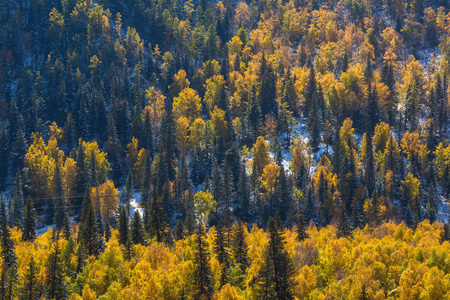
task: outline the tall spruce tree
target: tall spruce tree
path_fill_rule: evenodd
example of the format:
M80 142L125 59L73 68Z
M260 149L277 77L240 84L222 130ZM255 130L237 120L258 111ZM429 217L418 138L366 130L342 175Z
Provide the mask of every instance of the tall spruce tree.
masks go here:
M270 298L287 300L288 299L293 299L293 274L294 270L290 256L284 248L284 240L280 232L279 225L280 221L272 217L271 217L267 224L267 228L269 235L269 245L265 252L264 265L260 272L257 280L259 296L264 299L270 299Z
M220 265L221 270L220 285L222 286L226 284L228 280L229 257L228 249L226 247L226 236L223 229L221 222L220 221L216 227L216 234L214 244L214 251L216 255L218 261Z
M260 73L259 75L261 84L259 94L259 101L263 118L268 114L271 114L276 117L278 116L278 106L276 100L276 77L271 65L266 60L265 54L263 54L261 62Z
M248 248L247 244L245 240L245 232L244 223L240 220L235 223L233 231L232 247L232 251L233 257L235 261L238 265L243 273L244 273L249 265L248 258L247 254Z
M213 293L213 281L211 271L209 265L209 248L205 238L205 226L202 222L198 226L196 235L195 236L194 264L193 283L194 291L194 295L195 299L202 299L202 297L211 298Z
M13 266L17 267L17 257L15 253L14 241L12 240L11 235L10 229L8 225L6 214L6 209L3 195L2 193L1 200L0 214L1 220L0 228L1 238L1 250L3 261L7 269Z
M158 147L160 155L160 162L158 188L161 193L162 189L165 182L169 181L173 181L175 178L175 170L176 148L175 122L172 110L173 106L173 99L170 97L166 98L164 112L161 122L159 137L159 142Z
M249 190L247 172L244 164L242 164L242 167L240 172L238 188L238 197L239 201L237 207L237 212L236 217L237 217L245 221L250 221L250 192Z
M119 235L119 243L123 245L126 245L129 239L129 218L125 206L121 206L119 213L118 227Z
M29 195L26 200L24 212L24 218L22 235L22 239L25 241L33 241L37 236L37 234L35 228L36 228L38 215L37 214L34 205L34 203L30 195Z
M29 299L38 299L38 286L37 288L38 282L38 269L36 265L36 263L33 256L31 256L25 275L24 281L20 294L20 299L26 300Z
M83 204L83 208L81 216L80 232L79 237L81 243L87 255L93 255L97 256L99 253L99 244L98 227L91 199L90 191L87 189L84 197Z
M151 236L156 236L157 241L160 242L164 240L167 224L166 226L165 217L164 208L163 208L161 199L162 198L158 197L157 190L153 188L151 199L150 208L150 230Z
M56 229L61 229L64 224L64 220L67 210L67 204L65 198L62 180L62 176L60 168L59 163L56 164L53 187L54 191L53 194L54 198L53 203L53 209L54 215L52 220L55 225Z
M131 238L134 244L144 244L145 241L144 236L143 229L143 225L141 219L140 213L136 209L134 216L131 226Z
M17 170L14 182L12 194L10 198L10 203L11 201L10 208L10 226L16 226L21 227L23 223L23 218L24 204L24 198L22 178L20 170Z
M307 225L306 223L304 214L302 209L299 209L297 213L297 220L296 225L297 239L300 241L302 241L308 237L308 233L307 235L306 230Z
M67 292L67 288L64 281L64 274L61 261L60 254L60 249L57 240L54 244L54 249L49 256L47 265L46 270L46 293L48 299L54 299L58 300L62 299L66 299Z

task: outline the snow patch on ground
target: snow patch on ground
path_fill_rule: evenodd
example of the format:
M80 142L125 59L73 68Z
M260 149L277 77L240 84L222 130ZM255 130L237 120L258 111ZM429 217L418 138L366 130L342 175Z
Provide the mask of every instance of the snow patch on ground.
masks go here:
M36 230L38 236L42 235L43 234L49 230L50 229L52 229L56 226L53 224L51 225L46 225Z

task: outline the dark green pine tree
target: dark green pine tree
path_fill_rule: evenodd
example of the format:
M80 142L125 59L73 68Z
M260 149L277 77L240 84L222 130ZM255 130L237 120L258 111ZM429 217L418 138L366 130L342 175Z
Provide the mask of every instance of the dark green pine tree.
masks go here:
M217 55L219 50L217 48L217 39L216 28L214 24L210 24L207 31L206 36L203 52L204 61L215 59Z
M123 245L126 245L129 239L129 220L127 211L125 207L126 206L121 206L119 213L118 227L119 235L119 243Z
M236 217L245 221L250 221L250 194L249 190L247 172L244 164L242 164L242 167L239 176L238 193L238 197L239 201L237 206L237 210Z
M300 208L297 213L297 221L296 225L297 239L300 241L302 241L308 237L308 235L306 232L307 226L304 214L302 209Z
M209 264L209 254L208 245L205 238L205 227L203 223L199 223L195 239L194 264L194 276L193 280L194 294L194 299L200 299L203 297L210 299L213 293L213 281Z
M20 294L20 299L26 300L29 299L38 299L38 272L39 271L37 267L33 256L31 256L30 261L28 265L28 269L26 271L24 281Z
M7 269L13 266L17 266L17 256L16 258L14 243L11 237L10 229L7 222L5 202L4 198L2 193L1 199L0 214L1 219L0 222L1 222L0 226L1 230L0 229L1 237L1 249L3 261Z
M24 168L23 167L23 160L27 152L28 146L27 140L26 138L26 134L24 130L25 127L24 122L22 115L23 114L20 114L18 120L18 128L16 132L16 136L15 141L12 147L14 152L13 157L14 157L13 164L13 168L20 169Z
M304 117L307 118L310 114L310 109L314 101L317 94L317 86L314 67L315 66L311 65L308 82L305 98L304 109Z
M368 88L368 99L366 109L366 114L365 118L367 118L366 123L366 128L367 126L369 127L365 129L371 132L373 132L375 128L375 127L378 122L378 108L377 97L377 93L375 88L372 88L371 84L369 81Z
M223 192L224 191L223 182L222 170L217 161L214 165L214 166L211 179L212 189L212 195L217 203L216 210L217 217L219 217L218 215L223 213L225 209L225 196Z
M21 227L23 223L24 199L23 187L22 178L20 170L17 170L16 176L15 176L12 194L10 198L10 203L11 201L10 208L10 226L16 226Z
M337 227L338 237L346 237L350 232L350 227L347 212L345 203L341 200L340 195L337 200L338 204L338 222Z
M33 200L32 200L31 196L28 196L26 200L23 220L24 218L23 226L22 239L25 241L34 241L34 240L37 236L36 230L35 230L37 222L38 216L35 209Z
M163 205L160 197L158 197L157 190L153 188L151 197L150 208L150 232L151 236L156 236L157 242L162 242L165 236L166 228L167 226L165 220L165 215Z
M105 247L104 234L104 226L101 214L98 214L96 218L97 222L98 234L98 252L103 252L106 246Z
M93 255L97 256L99 253L99 241L97 221L95 215L92 203L90 194L89 189L87 189L84 197L83 204L83 208L81 216L80 232L79 236L81 244L85 250L87 255Z
M2 123L2 125L0 133L0 190L4 190L6 186L6 181L8 174L8 164L9 142L7 126L8 128L8 122L6 121Z
M248 248L247 244L245 240L245 231L244 224L240 219L234 226L232 242L232 254L235 261L238 265L243 273L244 273L249 265L248 258L247 254Z
M290 181L284 169L284 165L281 165L280 173L279 178L276 185L277 187L277 197L276 210L279 214L282 220L285 221L290 217L289 210L292 203L292 197Z
M66 210L64 217L62 229L62 231L64 239L69 240L69 239L71 236L71 231L69 215L68 214Z
M314 152L318 151L319 146L322 127L322 113L320 108L320 104L319 100L320 100L318 91L316 90L312 95L312 96L308 103L307 127L310 137L310 143L311 147Z
M439 240L440 240L440 243L443 243L445 241L449 241L450 239L450 223L445 223L441 232Z
M88 177L87 170L85 162L85 154L84 149L82 144L83 140L80 138L78 142L78 145L76 153L76 162L77 168L76 185L77 193L81 194L85 192L88 186ZM80 203L76 201L75 201L74 205L78 205L82 203Z
M342 177L342 171L341 173L343 161L342 154L342 145L340 137L340 132L339 125L336 125L335 128L334 132L333 147L333 153L332 160L333 172L337 174L338 176Z
M272 114L274 117L278 117L278 106L276 100L276 76L273 70L271 65L267 61L265 55L263 54L261 62L260 73L260 82L261 82L259 94L259 101L263 118L268 114Z
M176 226L174 230L174 235L176 241L180 240L184 238L184 226L182 220L178 220Z
M53 187L54 191L53 194L54 198L53 203L53 209L54 215L52 220L58 230L62 228L64 224L64 220L67 210L67 206L66 202L64 198L64 192L63 188L62 177L60 167L58 162L56 164Z
M131 238L134 244L144 244L145 240L143 230L143 225L141 219L140 213L136 209L135 212L133 220L131 226Z
M365 149L366 153L365 154L365 164L364 175L365 185L367 189L368 195L372 195L375 189L375 173L374 158L373 149L372 134L373 130L371 130L371 124L370 120L369 113L366 113L366 130Z
M305 215L307 223L310 223L312 220L314 223L316 216L316 207L315 200L313 195L312 188L310 185L307 189L306 194L305 214Z
M361 228L363 227L362 213L363 211L362 205L363 206L362 194L363 186L360 186L355 192L353 196L351 204L352 218L352 229Z
M222 184L223 192L224 208L223 221L225 226L230 226L233 221L233 212L232 205L235 201L236 195L234 187L234 183L233 176L230 166L227 159L225 159L223 165L223 172L222 177L223 181Z
M138 141L143 144L141 146L147 150L147 154L151 157L153 157L154 146L153 145L153 134L151 120L150 114L148 110L146 110L144 115L143 126L142 138Z
M384 84L388 87L390 92L388 97L389 97L386 102L391 104L389 108L388 110L387 108L387 118L388 122L391 126L394 125L395 120L395 116L397 112L397 108L395 104L396 102L396 94L395 85L396 83L394 75L394 71L391 63L387 61L385 61L382 68L381 75L381 79Z
M226 236L223 230L223 228L221 223L220 221L216 227L216 233L214 247L214 251L221 268L221 272L220 285L222 286L226 284L228 280L229 257L229 253L227 248L226 247Z
M436 221L437 217L437 204L436 187L435 180L432 178L430 181L428 188L427 197L427 201L425 217L426 218L432 223L432 222Z
M186 232L189 236L193 234L195 230L195 220L194 211L192 207L193 206L189 206L187 210L186 217L184 223L184 227L186 228Z
M449 123L449 106L447 100L447 94L448 86L447 77L447 73L445 73L442 80L442 87L437 95L438 99L436 105L438 106L436 119L439 135L440 141L444 140L445 133L448 127ZM431 115L434 116L436 115Z
M409 125L409 130L414 131L418 128L418 118L420 102L422 95L420 87L418 82L415 79L408 88L406 96L405 111L405 123L407 122Z
M284 248L284 240L280 232L279 225L280 221L272 217L268 220L267 228L270 238L268 247L266 250L264 262L265 266L257 278L259 294L262 299L271 299L271 295L273 295L274 299L281 299L285 300L289 299L293 299L293 277L294 271L292 262L290 256Z
M158 189L160 193L164 184L168 181L173 181L175 178L175 170L176 148L175 123L173 114L172 110L173 106L173 98L167 97L165 103L165 110L161 122L158 147L160 155L160 163L158 181Z
M7 283L6 290L6 295L7 295L6 299L13 299L16 297L18 290L19 279L18 268L16 265L14 265L7 269L6 273Z
M49 256L47 265L46 270L46 293L48 299L55 299L57 300L62 299L66 299L67 294L67 290L66 286L64 282L64 274L61 261L60 255L60 251L57 240L54 244L54 249Z
M247 117L248 122L249 134L251 138L250 140L253 144L255 142L257 138L260 134L260 128L262 124L262 115L260 106L256 99L256 96L257 92L255 87L253 86L249 96L248 119Z

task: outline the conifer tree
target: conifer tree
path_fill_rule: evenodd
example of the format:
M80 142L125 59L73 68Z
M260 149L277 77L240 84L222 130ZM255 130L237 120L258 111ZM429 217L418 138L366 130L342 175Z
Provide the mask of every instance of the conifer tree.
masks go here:
M12 194L10 198L11 205L10 206L10 226L16 226L21 227L23 220L24 200L23 187L22 178L20 170L17 170L16 176L15 176Z
M213 284L211 272L209 265L209 254L208 245L205 238L205 227L203 223L199 223L195 237L194 267L194 280L193 278L194 286L194 296L196 299L200 299L203 297L210 299L213 293Z
M4 191L5 187L6 179L8 175L8 151L9 153L8 147L9 143L7 125L8 127L8 122L6 121L1 124L2 125L0 133L0 189Z
M34 207L34 203L31 197L32 196L28 196L26 200L24 212L24 221L22 235L22 239L25 241L32 241L36 238L37 234L35 228L36 228L37 218L38 217L36 211Z
M95 255L95 256L99 254L99 244L98 227L92 203L89 189L87 189L84 197L83 204L83 208L81 216L81 220L79 237L82 245L85 250L87 255Z
M180 240L184 238L184 226L182 220L178 220L174 230L174 234L175 240Z
M276 185L277 187L277 201L276 205L277 211L283 221L286 221L289 216L289 209L291 206L292 200L291 187L288 176L285 171L283 165L281 165L280 173L279 178Z
M64 192L62 182L62 176L60 168L58 163L56 163L53 188L54 190L53 194L54 198L53 203L53 209L54 215L52 220L55 225L56 229L61 229L63 227L65 215L67 210L66 202L64 198Z
M12 240L11 235L10 229L8 225L6 215L6 210L3 195L2 196L2 201L0 209L1 221L0 219L1 225L0 223L1 229L0 231L1 235L1 249L3 261L7 269L13 266L17 266L17 257L15 253L14 241Z
M236 196L234 186L233 174L232 173L227 159L225 158L223 166L223 173L222 178L223 180L222 185L223 189L222 194L223 192L224 206L224 211L223 220L225 225L228 226L232 224L233 214L232 205L235 201Z
M195 227L195 217L193 208L190 205L187 210L186 217L184 224L184 226L186 229L187 235L191 235L194 233Z
M169 196L167 190L162 197L157 197L156 191L155 189L153 196L151 208L152 213L151 217L151 221L153 225L153 232L159 242L163 241L166 238L168 238L167 233L168 226L167 221L167 215L164 208L164 203Z
M163 185L167 180L171 181L175 179L175 167L176 149L175 122L172 110L173 106L173 101L169 96L165 102L165 108L163 116L161 122L158 147L160 155L160 176L157 177L160 179L158 186L159 191L161 191Z
M143 227L140 214L136 209L134 216L131 226L131 237L134 244L144 244L145 240L144 239Z
M66 298L67 290L64 281L64 276L60 256L60 252L57 240L54 244L54 250L50 255L48 259L48 263L46 269L46 292L48 299L55 299L57 300Z
M20 299L26 300L27 299L37 299L38 297L37 285L38 279L37 274L38 276L38 270L33 256L31 256L30 261L28 265L28 268L25 274L25 280L22 287L20 295Z
M239 201L237 209L237 214L236 216L245 221L249 221L250 217L249 213L250 211L250 194L249 190L247 172L244 164L242 164L242 167L240 172L238 190L238 195Z
M268 114L272 114L275 118L278 116L278 106L276 102L276 77L271 65L267 61L264 53L263 53L260 70L260 80L261 82L259 94L259 101L263 118Z
M234 226L233 233L232 246L232 250L233 258L240 268L244 273L249 265L247 254L248 247L245 238L245 233L244 224L240 219Z
M316 205L313 193L312 188L310 185L307 189L306 194L305 215L307 223L312 222L310 221L315 221L316 215Z
M347 236L350 232L350 228L348 220L348 214L347 216L346 206L343 202L339 195L337 195L338 207L338 225L337 223L338 235L339 237L343 237Z
M222 286L226 284L228 280L229 257L228 249L226 249L226 237L221 223L220 220L218 224L216 227L216 234L215 238L214 249L216 256L221 268L221 272L220 285Z
M429 219L430 223L436 221L437 217L437 206L436 187L435 180L433 177L430 181L428 188L427 194L427 198L426 211L425 217Z
M297 221L296 225L297 239L300 241L302 241L308 237L308 235L306 232L307 223L306 225L304 214L302 209L299 209L297 213Z
M62 228L63 235L64 239L69 240L69 239L71 236L71 232L69 216L66 210L64 217Z
M128 214L125 208L125 205L120 208L118 224L119 237L119 241L122 245L126 245L129 239L129 221Z
M258 279L259 296L263 298L272 297L276 299L293 299L293 265L288 253L284 248L284 240L280 232L279 225L279 221L272 217L271 217L267 224L267 229L269 233L269 244L265 253L264 266L259 274Z
M371 131L369 131L369 124L365 125L368 126L366 131L365 142L365 166L364 179L368 194L371 195L375 189L375 171L374 160L373 147Z

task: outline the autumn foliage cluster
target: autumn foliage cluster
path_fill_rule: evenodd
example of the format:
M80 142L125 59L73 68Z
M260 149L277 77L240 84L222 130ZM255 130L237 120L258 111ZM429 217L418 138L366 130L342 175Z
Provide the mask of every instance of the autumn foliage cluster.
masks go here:
M313 224L306 230L307 238L299 241L297 232L287 229L280 231L283 248L292 264L288 286L292 296L301 299L327 299L331 298L360 299L447 299L450 286L449 259L450 242L442 241L443 227L438 223L431 224L426 220L414 230L402 224L386 223L375 228L367 227L353 231L350 237L339 238L334 227L328 226L318 230ZM119 233L114 230L103 252L97 258L92 256L86 258L80 270L79 246L76 235L56 240L51 230L40 236L33 242L22 241L20 229L11 229L11 237L15 244L15 252L17 256L14 282L1 282L7 286L12 283L11 288L2 289L2 295L25 298L31 293L35 299L47 295L49 287L53 287L52 259L57 255L57 277L61 286L56 299L63 297L74 299L195 299L198 287L195 279L198 249L197 234L177 241L171 245L150 241L148 245L135 245L130 258L126 259L125 247L119 243ZM259 299L264 293L261 279L271 241L270 234L254 225L249 232L244 226L245 266L237 262L235 227L225 233L225 249L231 265L227 272L227 283L221 283L220 251L216 248L218 236L217 230L213 227L204 236L204 248L210 284L208 293L214 299Z

